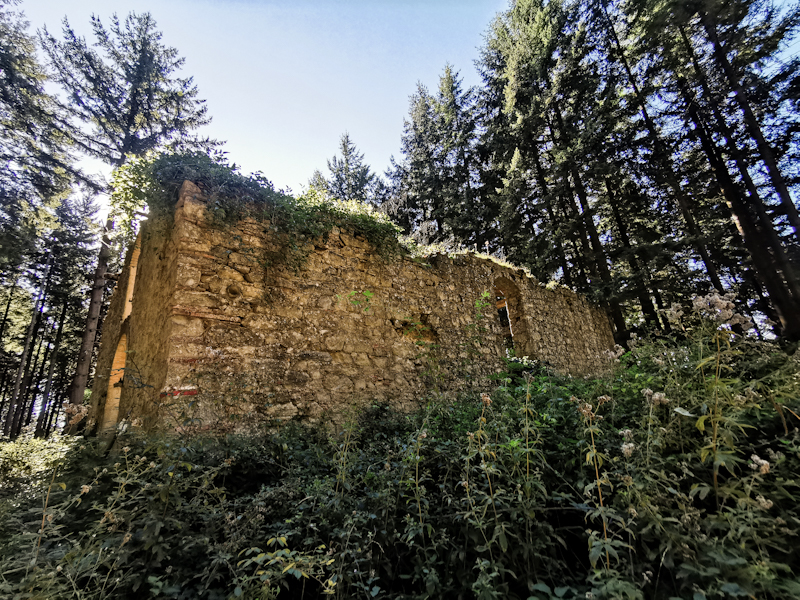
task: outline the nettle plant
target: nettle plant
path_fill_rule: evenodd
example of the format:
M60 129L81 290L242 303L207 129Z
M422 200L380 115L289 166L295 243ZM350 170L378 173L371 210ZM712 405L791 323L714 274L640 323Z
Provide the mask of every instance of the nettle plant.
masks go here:
M5 488L0 505L0 596L47 598L349 598L610 599L737 598L780 599L800 597L798 478L800 455L798 361L775 345L746 335L727 298L713 295L698 299L691 309L672 309L674 336L635 340L627 352L617 353L614 373L594 380L562 377L535 361L512 361L491 392L465 395L454 403L432 400L411 414L375 404L351 415L334 432L290 423L244 436L141 438L122 433L113 452L103 456L87 440L55 448L19 440L3 446L9 480L31 483Z

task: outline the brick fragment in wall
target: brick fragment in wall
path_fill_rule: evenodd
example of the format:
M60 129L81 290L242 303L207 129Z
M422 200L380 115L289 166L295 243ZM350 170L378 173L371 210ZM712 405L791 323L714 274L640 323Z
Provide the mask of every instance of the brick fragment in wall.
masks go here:
M506 332L493 305L477 320L474 303L484 291L493 296L500 287L506 296L516 354L549 362L557 371L574 375L600 373L608 366L602 352L614 346L608 316L566 288L548 289L519 270L469 255L431 257L426 265L403 257L387 260L378 255L367 240L335 227L328 237L306 242L307 260L298 271L285 262L287 239L270 225L250 219L227 227L206 218L203 196L195 185L185 182L174 214L143 223L142 232L149 242L142 246L139 274L128 326L130 362L148 361L140 371L140 387L123 386L120 409L128 408L128 419L138 410L155 426L178 427L175 410L190 411L206 427L246 428L274 418L318 419L324 413L335 419L354 403L385 401L405 410L422 401L433 368L438 369L437 387L450 398L465 390L491 389L487 376L503 368ZM104 329L93 400L93 412L102 417L110 360L121 331L120 294L114 294ZM193 389L191 400L169 392Z

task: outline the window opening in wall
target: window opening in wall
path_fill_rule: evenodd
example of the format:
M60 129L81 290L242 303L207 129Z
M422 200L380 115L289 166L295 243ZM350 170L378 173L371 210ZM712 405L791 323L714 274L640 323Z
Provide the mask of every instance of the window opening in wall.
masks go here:
M507 348L513 350L514 346L513 341L513 332L509 316L508 307L504 292L499 289L495 289L495 295L496 307L500 323L504 333L504 342Z
M494 295L499 321L503 331L504 344L507 349L514 351L516 356L526 356L531 352L531 348L524 311L524 307L518 286L508 277L502 276L496 279L494 283Z

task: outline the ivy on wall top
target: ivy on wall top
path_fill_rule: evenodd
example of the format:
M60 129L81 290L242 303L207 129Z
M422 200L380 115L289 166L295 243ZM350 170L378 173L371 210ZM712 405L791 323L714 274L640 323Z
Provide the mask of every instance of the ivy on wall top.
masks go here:
M247 176L241 174L236 165L229 165L220 158L198 152L169 154L155 153L133 158L113 173L111 199L112 215L122 235L132 235L136 229L135 214L145 208L154 216L171 212L177 200L180 187L187 179L199 186L206 196L209 215L219 223L233 224L244 218L268 221L278 232L286 235L290 249L296 254L307 240L326 237L334 227L362 236L383 256L399 255L403 250L398 239L400 229L372 205L330 198L318 191L310 190L296 198L276 189L260 172Z

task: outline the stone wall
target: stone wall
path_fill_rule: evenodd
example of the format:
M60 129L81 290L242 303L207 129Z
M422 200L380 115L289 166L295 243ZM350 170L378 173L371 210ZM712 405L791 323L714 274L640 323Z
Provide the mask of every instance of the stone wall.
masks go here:
M266 222L245 219L234 226L218 226L207 220L201 191L188 181L183 186L174 216L143 223L139 258L130 316L118 326L126 274L119 280L104 331L92 403L97 419L108 409L109 375L121 332L127 333L127 359L119 404L119 418L141 417L153 424L205 427L234 427L276 417L316 419L324 415L340 415L347 405L382 400L404 408L414 407L430 389L451 395L468 388L486 389L486 376L501 369L506 349L512 344L517 355L543 360L565 374L581 375L601 372L607 363L602 353L614 345L607 315L567 288L548 289L519 270L474 255L436 256L423 262L406 257L382 258L366 240L334 228L327 238L308 243L306 262L296 271L279 259L286 250L285 239Z

